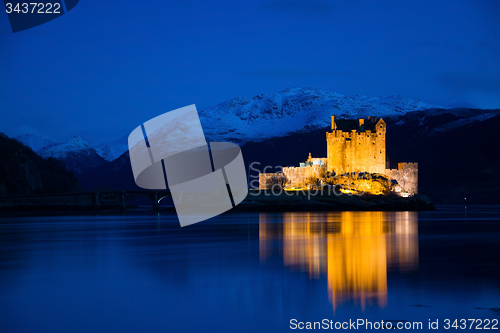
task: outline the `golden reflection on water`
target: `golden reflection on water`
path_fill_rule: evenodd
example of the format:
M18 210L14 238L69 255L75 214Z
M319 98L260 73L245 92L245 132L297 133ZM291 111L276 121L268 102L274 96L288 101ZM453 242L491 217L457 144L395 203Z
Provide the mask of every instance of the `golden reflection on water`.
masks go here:
M328 283L329 297L334 309L340 304L350 300L364 308L367 303L384 307L387 302L387 271L394 268L405 271L413 270L418 267L418 239L417 212L317 212L313 213L283 213L283 223L272 223L276 215L261 213L259 227L260 253L261 260L265 260L273 254L273 243L278 240L280 254L283 256L284 265L295 270L307 271L311 278L318 278L322 275L326 275Z

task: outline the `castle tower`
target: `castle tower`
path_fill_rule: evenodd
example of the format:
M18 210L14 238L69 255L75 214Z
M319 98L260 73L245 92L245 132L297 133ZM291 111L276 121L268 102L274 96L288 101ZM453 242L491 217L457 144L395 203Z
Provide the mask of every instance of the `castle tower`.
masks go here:
M360 172L381 173L385 173L386 151L385 145L386 131L386 124L383 120L376 117L369 117L368 120L362 119L355 120L339 119L332 115L332 131L326 133L327 139L327 171L334 172L336 175L351 172Z

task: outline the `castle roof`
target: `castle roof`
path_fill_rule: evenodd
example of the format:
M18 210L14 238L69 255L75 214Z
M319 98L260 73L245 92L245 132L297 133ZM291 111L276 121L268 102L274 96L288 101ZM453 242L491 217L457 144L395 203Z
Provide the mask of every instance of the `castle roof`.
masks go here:
M350 132L351 130L355 130L359 132L363 132L369 130L376 132L376 125L380 119L376 117L368 117L368 119L336 119L336 116L333 121L334 121L336 126L336 130L340 130L344 132Z

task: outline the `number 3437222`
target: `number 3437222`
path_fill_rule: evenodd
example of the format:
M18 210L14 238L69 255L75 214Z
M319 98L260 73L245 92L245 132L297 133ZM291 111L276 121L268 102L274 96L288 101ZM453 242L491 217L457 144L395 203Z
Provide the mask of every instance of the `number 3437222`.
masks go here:
M6 12L9 14L13 13L13 12L21 14L33 13L40 14L60 14L61 7L60 3L16 3L14 4L10 3L6 3Z
M444 319L444 329L466 329L470 330L475 329L498 329L498 319L491 320L487 319L482 320L480 319L454 319L456 320Z

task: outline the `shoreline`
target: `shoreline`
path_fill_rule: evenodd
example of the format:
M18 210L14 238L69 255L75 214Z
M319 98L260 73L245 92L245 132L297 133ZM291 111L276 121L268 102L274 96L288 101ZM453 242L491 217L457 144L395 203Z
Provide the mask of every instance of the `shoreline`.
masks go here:
M239 204L229 212L277 212L330 211L432 211L436 209L433 203L425 195L415 195L406 199L395 195L365 195L361 196L344 194L340 195L322 194L311 195L308 191L291 194L273 194L264 192L256 195L251 193ZM97 209L93 207L86 208L67 206L51 206L7 207L2 207L0 218L7 217L38 216L52 216L93 215L154 214L162 212L175 212L175 206L165 206L155 209L131 205L127 205L127 209L111 208L105 208Z
M238 211L423 211L436 210L434 205L427 196L417 194L410 197L404 198L394 194L384 195L371 195L367 194L361 195L337 194L313 192L314 196L309 192L302 191L291 194L283 193L275 194L267 192L261 192L257 194L249 193L245 200L233 209Z

